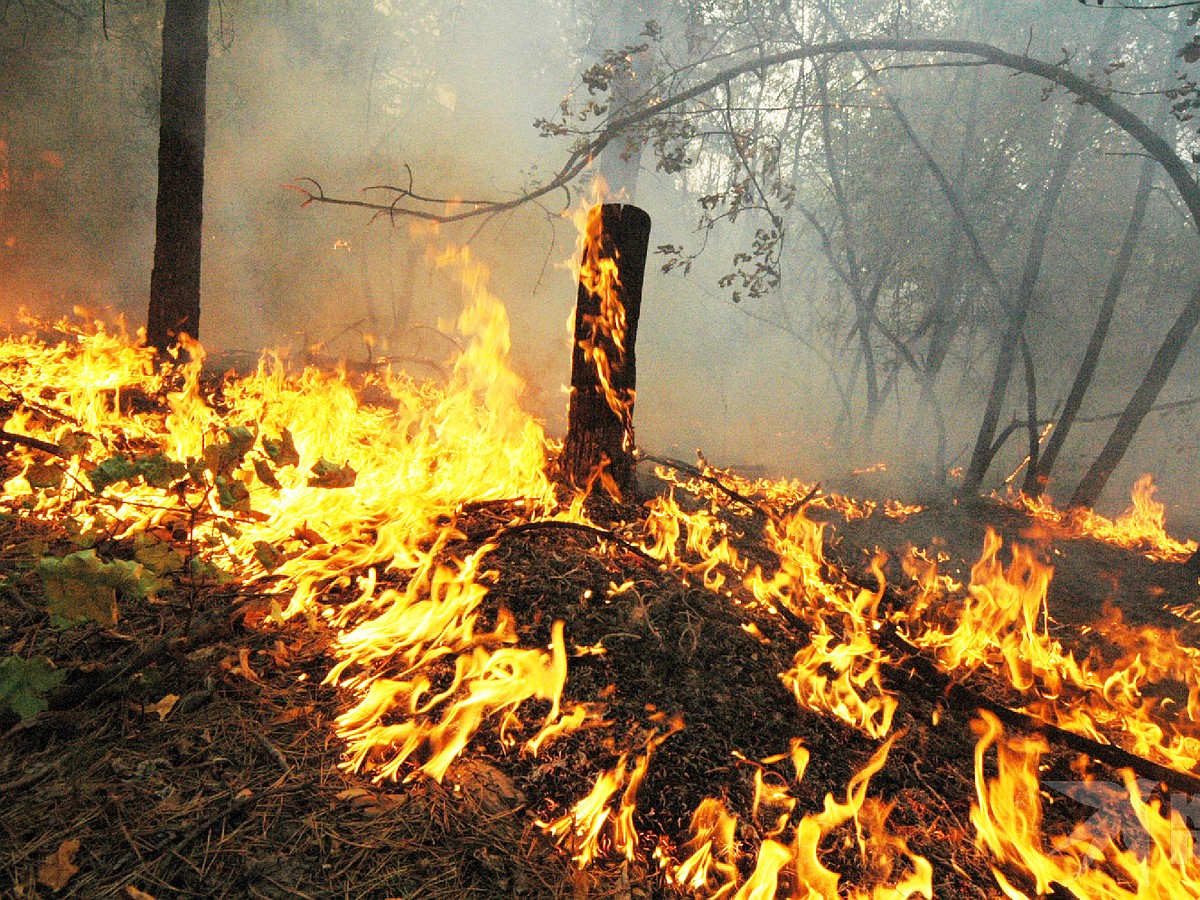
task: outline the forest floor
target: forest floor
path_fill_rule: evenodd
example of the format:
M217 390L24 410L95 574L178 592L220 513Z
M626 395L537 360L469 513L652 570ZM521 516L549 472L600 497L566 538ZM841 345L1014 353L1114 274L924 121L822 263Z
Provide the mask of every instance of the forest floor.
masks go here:
M33 561L67 544L68 536L50 522L9 514L0 523L0 656L45 657L69 677L46 692L48 708L26 719L0 712L0 897L263 898L689 897L670 884L654 861L655 848L682 846L693 811L705 798L720 797L741 822L738 843L754 846L753 776L799 737L812 753L808 770L793 790L799 814L819 811L827 793L839 798L880 745L837 719L801 708L779 677L807 638L797 623L713 590L584 529L549 527L504 530L515 510L495 503L467 513L444 555L459 558L492 539L485 614L512 611L523 646L548 645L553 622L563 621L569 646L604 646L606 653L571 657L564 700L605 703L605 724L561 738L536 757L518 754L494 728L481 730L440 784L427 779L377 783L339 767L344 748L333 727L346 699L325 680L336 634L301 618L278 623L262 586L178 587L155 598L122 601L119 624L52 628ZM886 607L912 602L898 562L910 544L945 553L943 570L965 582L990 525L1007 540L1030 543L1057 568L1049 596L1050 627L1065 646L1085 647L1107 601L1129 621L1171 628L1193 647L1200 629L1181 617L1197 602L1197 581L1178 564L1153 562L1136 553L1054 532L1005 504L983 502L926 509L900 520L877 514L851 521L824 509L826 554L849 580L874 588L869 559L877 547L888 551ZM932 864L935 897L1001 898L990 860L974 843L974 710L954 708L935 688L898 684L897 739L869 791L894 804L888 827ZM658 745L636 797L640 851L633 860L600 858L581 870L537 823L561 816L619 757L647 745L647 721L679 716L685 726ZM878 879L845 827L822 846L822 862L852 887ZM771 565L759 550L762 521L739 517L739 547L751 564ZM1066 798L1048 808L1046 828L1067 831L1090 813ZM597 525L636 522L646 508L597 503L590 513ZM1076 752L1053 746L1043 759L1045 778L1071 779ZM1013 689L979 672L969 677L973 690L1020 705ZM1102 766L1092 767L1098 779L1120 780ZM1033 884L1009 872L1016 886L1030 892Z

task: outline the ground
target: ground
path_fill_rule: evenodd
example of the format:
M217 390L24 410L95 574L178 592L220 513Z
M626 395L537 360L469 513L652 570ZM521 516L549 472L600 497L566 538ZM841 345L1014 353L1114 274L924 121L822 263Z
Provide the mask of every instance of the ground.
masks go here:
M122 601L119 624L50 627L40 580L31 564L65 539L50 521L6 515L0 545L0 656L47 657L69 678L46 694L48 709L30 718L0 717L0 895L22 897L690 897L660 872L654 852L681 855L693 813L705 798L719 797L738 819L737 846L751 852L763 839L764 819L753 814L755 772L771 783L789 778L783 756L798 737L812 753L789 822L820 810L827 792L838 799L881 744L835 718L800 706L779 676L809 639L804 620L702 585L702 576L665 568L629 543L648 507L595 500L588 511L596 527L521 523L519 504L483 504L463 512L445 557L460 558L488 541L486 618L511 611L523 646L547 645L554 621L563 621L568 646L604 649L570 658L564 701L603 704L603 721L551 744L534 758L494 727L482 729L443 780L374 781L340 767L344 747L333 726L347 699L325 679L335 635L302 617L276 622L264 584L177 589L154 598ZM945 552L943 569L965 580L989 526L1032 545L1057 568L1048 603L1053 635L1084 653L1099 639L1084 626L1098 620L1106 601L1132 622L1169 627L1195 647L1194 627L1182 617L1197 598L1196 582L1176 563L1154 563L1138 553L1052 532L1012 506L982 501L969 507L949 503L896 519L877 513L848 521L836 510L813 508L808 514L825 522L826 567L863 586L878 587L868 562L876 547L888 552L882 609L900 608L915 596L898 565L910 544ZM932 864L935 897L1003 897L973 830L975 710L950 701L942 688L897 665L884 678L900 699L888 761L870 781L869 792L893 804L889 829ZM589 792L599 773L644 752L655 745L635 802L639 852L632 859L601 857L582 869L572 861L570 836L559 847L544 827ZM849 886L877 884L881 860L860 856L851 826L841 826L822 842L822 862ZM778 564L762 545L766 516L730 501L720 511L745 559L768 570ZM1018 706L1020 697L993 675L978 670L960 680L981 696ZM1086 807L1064 799L1048 808L1046 830L1065 832L1087 815ZM1046 776L1070 780L1077 753L1054 745L1043 760ZM677 492L677 499L698 509L712 503ZM1008 871L1018 888L1033 891L1025 875ZM322 602L346 603L333 588ZM737 861L744 879L753 855ZM1119 780L1100 765L1096 777ZM121 557L119 541L104 554Z

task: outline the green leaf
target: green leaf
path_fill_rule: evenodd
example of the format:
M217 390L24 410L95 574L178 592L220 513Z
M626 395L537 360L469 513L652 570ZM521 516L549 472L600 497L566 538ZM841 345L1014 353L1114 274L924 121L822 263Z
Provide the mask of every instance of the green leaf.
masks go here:
M38 574L42 577L51 620L56 627L64 627L91 620L115 626L117 619L117 593L129 598L142 598L162 590L166 585L139 562L121 560L105 563L98 558L94 549L86 549L61 558L49 557L41 559L37 566Z
M43 695L64 682L67 672L53 668L52 662L43 656L25 660L13 655L0 660L0 709L6 708L26 720L35 716L48 707Z
M33 462L26 468L25 476L32 488L57 488L61 486L64 478L64 470L61 464L56 462L45 463Z
M309 478L307 483L309 487L341 488L352 487L355 483L357 474L355 470L348 465L341 466L321 457L312 469L313 477Z
M282 553L269 542L261 540L254 541L255 556L264 569L269 571L273 570L283 561L284 557Z
M140 458L134 463L136 471L144 478L147 485L162 489L168 488L188 474L187 466L180 462L171 459L164 454L160 452L151 456Z
M220 569L214 564L198 556L193 556L190 561L189 566L192 578L196 581L203 582L213 582L217 584L225 584L231 582L231 576Z
M255 439L254 434L244 426L232 426L223 429L229 440L208 445L204 450L204 461L207 468L216 476L228 476L240 465L246 454L253 446Z
M165 542L143 534L138 535L136 539L135 559L156 575L162 576L182 570L185 564L184 556L176 548Z
M86 474L95 491L101 492L110 485L129 480L137 475L137 469L129 459L122 455L116 455L105 460Z
M262 442L263 450L277 466L299 465L300 458L294 444L291 432L285 428L279 441L263 437Z
M227 426L223 430L229 439L231 445L234 447L243 455L251 449L255 443L256 437L252 431L244 426Z
M267 486L277 489L283 488L270 466L264 459L254 459L254 466L256 474L260 482Z
M228 478L223 475L217 475L213 481L218 493L218 500L221 507L227 510L248 511L250 495L245 485L239 480Z

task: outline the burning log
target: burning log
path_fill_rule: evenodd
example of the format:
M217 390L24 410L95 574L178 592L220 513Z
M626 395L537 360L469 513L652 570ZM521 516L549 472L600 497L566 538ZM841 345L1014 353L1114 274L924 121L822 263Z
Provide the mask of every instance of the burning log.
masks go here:
M558 465L560 478L576 486L587 486L599 480L618 496L631 494L634 483L635 449L632 419L636 385L635 345L651 224L649 215L635 205L601 204L590 210L580 267L575 317L571 388L567 436Z

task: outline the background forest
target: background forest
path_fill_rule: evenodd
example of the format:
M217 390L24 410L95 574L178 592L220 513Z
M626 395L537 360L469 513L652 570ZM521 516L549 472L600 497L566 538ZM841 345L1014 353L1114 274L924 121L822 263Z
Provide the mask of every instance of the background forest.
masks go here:
M649 450L688 457L697 446L718 462L824 479L849 490L923 494L960 485L1005 348L1013 361L980 489L998 487L1060 417L1098 323L1111 308L1111 323L1074 425L1046 474L1049 494L1065 501L1099 451L1198 282L1196 227L1174 184L1112 121L1046 80L955 55L846 52L755 69L754 60L842 37L975 40L1074 72L1147 122L1190 167L1198 144L1192 110L1197 68L1191 7L1146 10L1055 0L967 2L555 2L231 2L213 5L210 39L202 340L229 355L284 344L297 355L397 362L435 377L449 347L436 328L458 308L458 289L426 261L426 246L469 240L510 308L516 362L551 433L563 431L573 285L557 265L571 253L575 228L559 214L587 196L589 173L508 212L444 227L436 237L409 218L309 205L287 185L388 204L397 194L371 185L398 185L424 197L508 200L552 179L574 148L597 137L612 119L741 65L745 72L643 121L604 150L638 174L633 197L655 220L639 343L638 441ZM152 259L162 3L0 2L0 318L14 326L20 308L55 316L79 303L142 323ZM1190 341L1100 500L1121 509L1138 474L1155 472L1172 521L1185 533L1200 527L1194 474L1200 466L1196 396L1199 356Z

